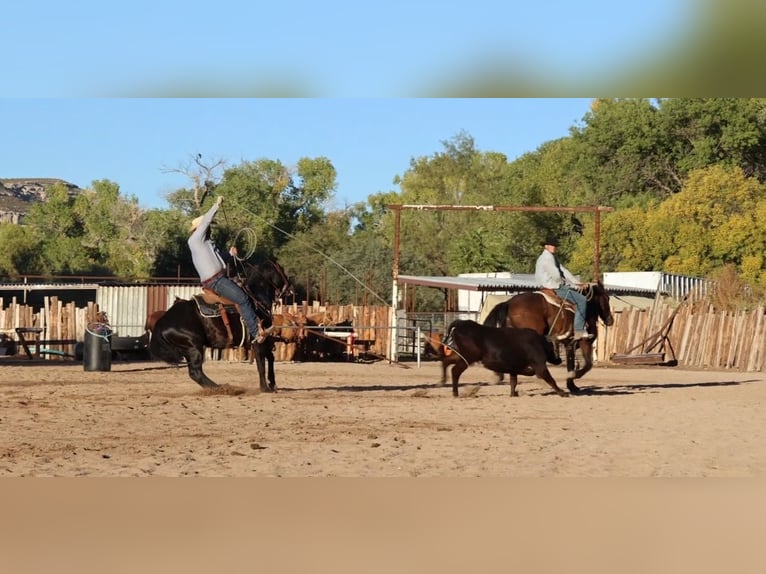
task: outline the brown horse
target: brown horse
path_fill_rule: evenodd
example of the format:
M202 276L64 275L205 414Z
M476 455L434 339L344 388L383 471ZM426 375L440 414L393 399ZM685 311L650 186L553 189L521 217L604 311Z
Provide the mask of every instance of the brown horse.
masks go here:
M609 303L609 295L600 282L586 284L582 291L587 300L586 315L586 331L593 336L589 339L573 340L574 306L569 302L564 302L551 290L520 293L497 305L491 310L484 321L484 325L499 327L517 327L529 328L549 337L553 342L563 344L566 350L566 369L575 376L567 378L567 388L572 393L580 392L580 388L575 385L574 380L585 375L593 367L593 343L597 334L597 323L600 318L606 326L611 326L614 321ZM578 346L581 351L584 365L577 369L575 363L575 353Z

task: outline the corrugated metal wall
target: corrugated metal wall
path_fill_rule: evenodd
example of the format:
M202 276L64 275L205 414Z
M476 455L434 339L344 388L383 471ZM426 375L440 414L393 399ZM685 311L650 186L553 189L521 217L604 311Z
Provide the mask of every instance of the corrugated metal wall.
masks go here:
M146 287L147 291L146 316L150 316L154 312L167 309L167 286L163 285L149 285Z
M201 293L202 289L200 285L194 284L196 285L172 285L167 287L166 308L169 308L173 303L176 297L187 300L191 299L193 295Z
M141 336L145 331L147 304L147 286L99 286L96 293L96 302L100 311L105 311L115 336Z
M171 306L177 297L184 299L190 299L193 295L201 292L201 287L195 284L190 285L142 285L120 286L99 286L96 292L96 302L100 310L105 311L116 336L140 336L144 334L146 319L153 312L159 310L165 310Z

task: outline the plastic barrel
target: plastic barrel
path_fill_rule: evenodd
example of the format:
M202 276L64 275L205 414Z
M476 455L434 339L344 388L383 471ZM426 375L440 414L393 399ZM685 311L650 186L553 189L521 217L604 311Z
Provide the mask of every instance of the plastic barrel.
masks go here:
M108 325L101 323L91 323L87 325L84 337L83 356L84 371L110 371L111 367L111 359L112 353L110 339L112 332Z

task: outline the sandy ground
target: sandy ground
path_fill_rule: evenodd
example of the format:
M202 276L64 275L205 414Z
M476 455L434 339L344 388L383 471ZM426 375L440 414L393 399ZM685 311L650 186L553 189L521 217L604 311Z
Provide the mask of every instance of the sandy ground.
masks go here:
M450 386L439 386L439 365L434 362L393 364L371 363L276 363L278 393L259 394L254 366L243 363L208 362L205 369L215 381L233 386L240 394L207 394L188 378L185 370L157 363L113 363L109 372L85 372L80 363L18 364L0 363L0 476L392 477L761 477L766 475L766 377L761 373L693 371L664 367L624 368L599 365L578 382L589 394L564 398L554 395L541 380L520 377L520 397L510 398L508 385L494 385L491 372L476 364L462 376L461 397L453 399ZM550 369L561 386L565 385L563 369Z

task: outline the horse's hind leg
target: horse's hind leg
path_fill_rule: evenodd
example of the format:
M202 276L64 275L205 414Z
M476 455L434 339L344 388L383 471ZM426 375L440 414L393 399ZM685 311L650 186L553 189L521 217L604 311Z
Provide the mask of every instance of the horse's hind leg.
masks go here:
M184 353L187 363L189 376L203 388L214 388L219 386L206 375L203 371L202 366L204 358L202 351L196 348L190 348Z

